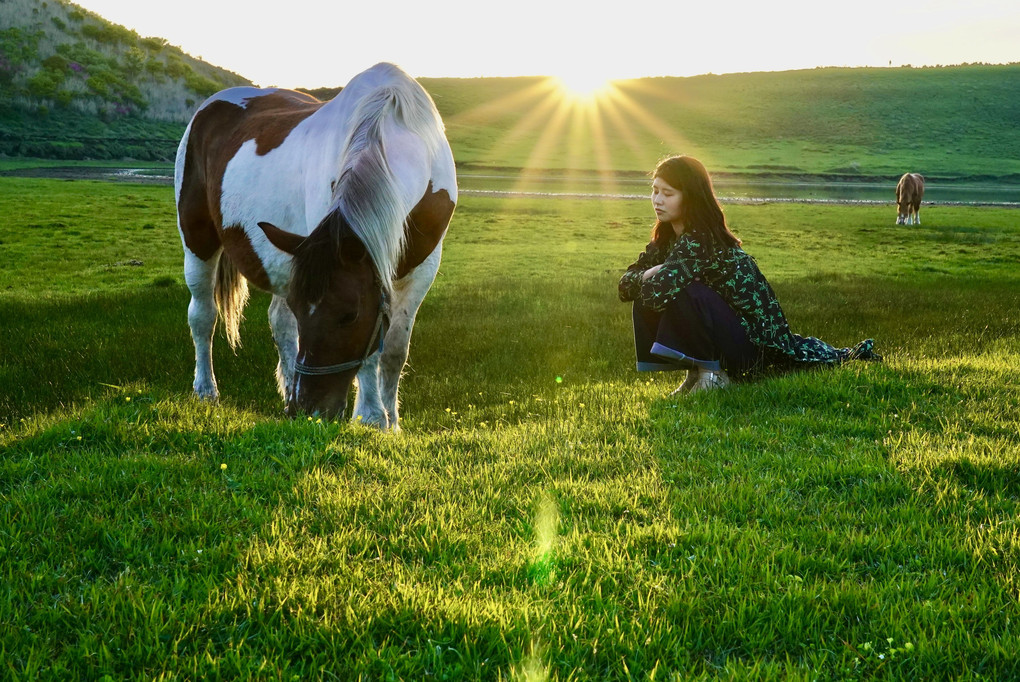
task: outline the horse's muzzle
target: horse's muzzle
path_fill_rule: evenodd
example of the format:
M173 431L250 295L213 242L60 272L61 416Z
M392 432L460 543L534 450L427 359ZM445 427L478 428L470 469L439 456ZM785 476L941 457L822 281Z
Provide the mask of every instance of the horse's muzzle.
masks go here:
M327 376L295 378L294 388L286 400L285 413L292 418L305 416L330 420L343 418L347 409L348 397L356 371Z

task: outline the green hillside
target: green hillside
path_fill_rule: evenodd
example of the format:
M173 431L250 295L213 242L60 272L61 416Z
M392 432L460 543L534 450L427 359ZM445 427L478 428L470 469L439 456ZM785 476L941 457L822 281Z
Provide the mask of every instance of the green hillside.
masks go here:
M171 158L183 128L197 104L209 95L225 87L249 83L246 79L188 56L159 37L143 37L64 0L3 0L0 4L0 154L49 158L104 159L128 157L158 160Z
M460 164L488 166L592 169L607 166L615 170L647 171L651 161L666 153L685 152L699 156L714 169L735 172L889 176L913 169L938 177L984 176L1001 180L1020 172L1020 64L918 68L832 68L785 72L712 75L684 78L650 78L616 83L615 92L597 101L598 107L570 106L535 79L421 79L441 109Z

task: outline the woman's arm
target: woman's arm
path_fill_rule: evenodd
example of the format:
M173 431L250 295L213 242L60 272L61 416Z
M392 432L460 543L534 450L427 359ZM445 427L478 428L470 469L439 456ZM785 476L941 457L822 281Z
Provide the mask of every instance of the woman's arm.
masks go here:
M667 254L667 250L654 242L650 242L637 260L629 266L619 282L619 296L621 301L633 301L639 297L643 280L647 271L662 264Z
M659 272L663 266L662 264L651 267L642 273L642 283Z
M642 280L639 293L642 304L654 310L661 310L691 283L702 269L697 253L698 244L688 237L680 237L661 266Z

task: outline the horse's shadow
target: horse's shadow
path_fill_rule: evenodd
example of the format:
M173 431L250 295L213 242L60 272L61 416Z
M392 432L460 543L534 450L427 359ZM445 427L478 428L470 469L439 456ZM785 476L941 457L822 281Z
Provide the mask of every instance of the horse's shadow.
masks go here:
M140 384L159 393L190 395L194 364L194 351L187 324L189 294L182 285L152 286L128 292L26 302L0 301L0 318L5 319L4 359L0 400L0 423L11 423L34 414L44 413L101 397L115 387ZM244 345L235 355L220 334L214 346L214 361L229 383L226 400L244 400L246 407L271 414L282 414L282 403L276 391L274 375L277 358L266 320L269 296L254 292L246 326L266 329L252 329L242 337Z

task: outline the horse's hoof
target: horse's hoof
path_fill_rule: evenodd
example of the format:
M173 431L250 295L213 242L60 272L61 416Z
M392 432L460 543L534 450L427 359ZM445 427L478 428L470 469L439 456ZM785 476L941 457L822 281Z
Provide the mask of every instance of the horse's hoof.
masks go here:
M204 390L200 390L196 388L193 393L193 397L204 402L210 402L214 403L219 401L219 394L217 390L213 389L212 391Z
M385 414L381 415L365 415L355 415L352 420L353 423L376 428L384 432L388 431L390 427L388 418Z

